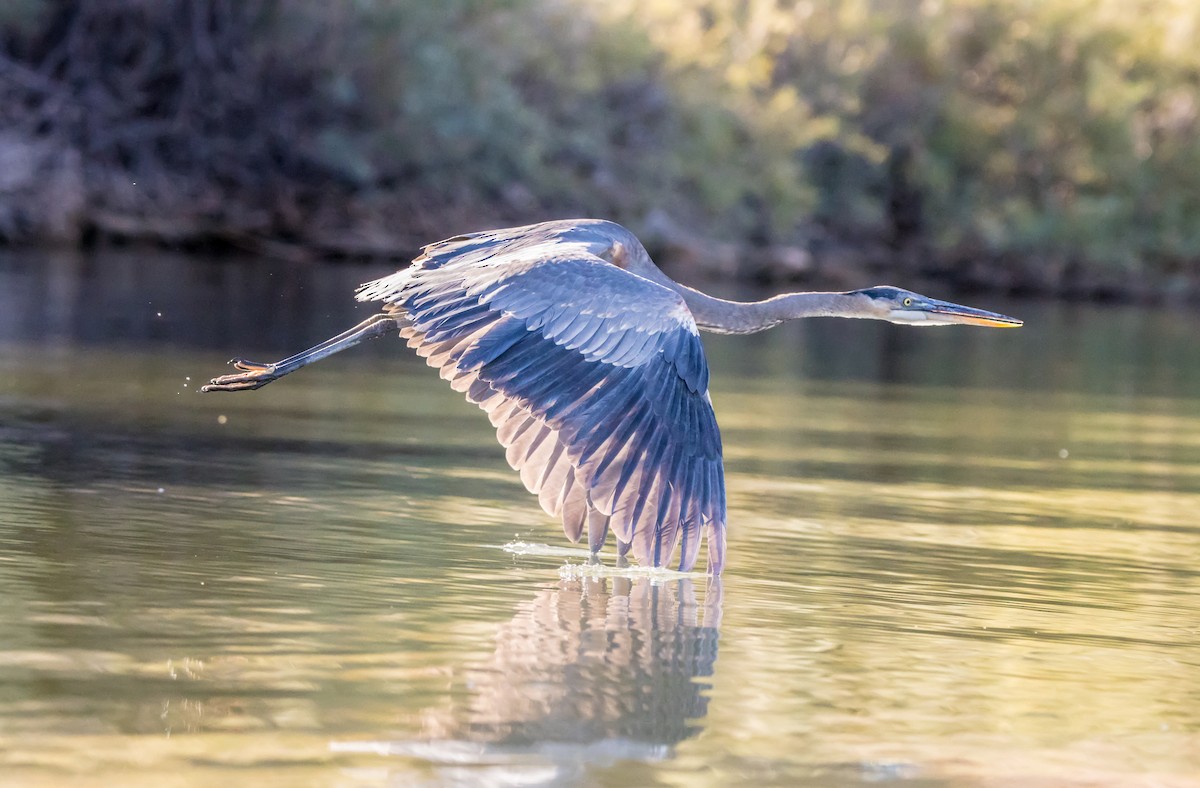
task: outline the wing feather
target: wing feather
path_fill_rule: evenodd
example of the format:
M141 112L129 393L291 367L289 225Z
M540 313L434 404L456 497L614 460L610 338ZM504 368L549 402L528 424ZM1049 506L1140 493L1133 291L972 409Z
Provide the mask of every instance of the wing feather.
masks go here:
M568 478L562 494L561 517L565 533L572 542L578 542L581 537L586 522L588 511L586 491L583 485L578 482L573 473Z
M558 498L568 474L573 475L574 470L569 460L565 455L564 446L561 442L556 440L554 452L548 460L538 483L539 489L538 493L539 503L549 516L556 517L560 514L561 502Z
M610 517L601 513L589 506L586 524L590 549L594 552L598 552L602 547L606 539L609 529Z

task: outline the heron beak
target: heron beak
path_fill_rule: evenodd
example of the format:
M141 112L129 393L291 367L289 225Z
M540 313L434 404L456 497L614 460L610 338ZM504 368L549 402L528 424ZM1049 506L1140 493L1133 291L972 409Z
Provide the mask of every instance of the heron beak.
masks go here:
M940 323L949 323L975 325L989 327L1004 328L1021 327L1024 321L1001 314L942 301L931 300L927 305L923 305L922 310Z

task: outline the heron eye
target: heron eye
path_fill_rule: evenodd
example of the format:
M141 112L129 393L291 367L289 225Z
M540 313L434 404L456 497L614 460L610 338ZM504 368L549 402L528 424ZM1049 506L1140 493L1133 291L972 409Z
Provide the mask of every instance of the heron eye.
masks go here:
M913 300L911 297L905 297L902 303L904 307L908 307L912 306Z

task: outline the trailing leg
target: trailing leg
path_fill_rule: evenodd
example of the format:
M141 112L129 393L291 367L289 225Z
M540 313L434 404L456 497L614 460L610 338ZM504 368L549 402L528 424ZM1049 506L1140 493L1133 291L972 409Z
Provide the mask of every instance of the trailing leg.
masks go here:
M214 378L200 391L240 391L257 389L302 367L365 341L399 330L399 319L393 315L381 313L373 316L354 327L311 348L277 362L266 364L235 358L230 363L241 372Z

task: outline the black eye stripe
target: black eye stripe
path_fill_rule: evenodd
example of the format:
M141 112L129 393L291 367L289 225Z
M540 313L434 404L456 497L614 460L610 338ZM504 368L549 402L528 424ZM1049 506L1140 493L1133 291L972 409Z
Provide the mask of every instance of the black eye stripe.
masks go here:
M883 287L876 288L869 288L856 291L857 292L872 298L889 298L893 297L897 294L895 289Z

